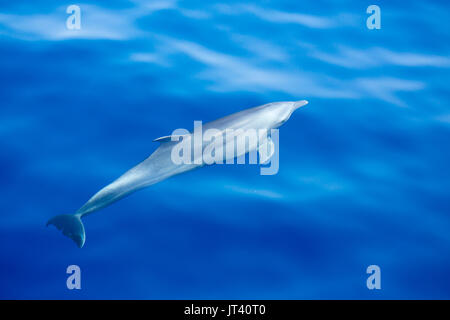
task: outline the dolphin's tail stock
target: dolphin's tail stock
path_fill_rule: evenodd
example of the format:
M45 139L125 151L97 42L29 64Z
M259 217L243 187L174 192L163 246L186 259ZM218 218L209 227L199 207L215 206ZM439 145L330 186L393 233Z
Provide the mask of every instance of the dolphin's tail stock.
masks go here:
M54 217L47 222L47 226L50 225L54 225L57 229L61 230L63 234L70 238L76 243L79 248L83 247L85 240L85 232L83 224L81 220L81 216L77 214L72 215L70 214L59 215Z

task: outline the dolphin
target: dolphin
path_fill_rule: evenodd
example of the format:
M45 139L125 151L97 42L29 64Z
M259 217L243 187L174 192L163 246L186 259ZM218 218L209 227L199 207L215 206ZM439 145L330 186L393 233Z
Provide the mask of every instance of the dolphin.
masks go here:
M85 240L85 230L81 218L101 209L138 190L157 183L170 177L205 165L203 160L177 164L171 159L172 149L187 139L193 139L194 133L189 133L181 137L183 141L178 143L180 137L166 136L153 140L160 142L160 146L146 159L126 172L114 181L100 190L73 214L58 215L48 220L47 225L53 225L65 235L73 240L79 248L83 247ZM202 125L204 129L214 129L221 134L230 129L235 130L242 129L269 130L278 128L287 121L295 110L307 104L307 100L280 102L270 103L241 111ZM246 146L244 153L247 153L261 146ZM270 137L261 143L271 143Z

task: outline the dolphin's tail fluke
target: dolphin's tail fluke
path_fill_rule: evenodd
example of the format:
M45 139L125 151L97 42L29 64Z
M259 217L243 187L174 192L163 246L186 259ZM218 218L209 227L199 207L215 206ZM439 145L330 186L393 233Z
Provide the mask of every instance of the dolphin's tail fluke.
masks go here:
M47 226L52 225L56 226L57 229L61 230L63 234L70 238L76 243L79 248L83 247L85 240L85 232L83 224L80 215L74 214L76 215L67 214L59 215L54 217L47 222Z

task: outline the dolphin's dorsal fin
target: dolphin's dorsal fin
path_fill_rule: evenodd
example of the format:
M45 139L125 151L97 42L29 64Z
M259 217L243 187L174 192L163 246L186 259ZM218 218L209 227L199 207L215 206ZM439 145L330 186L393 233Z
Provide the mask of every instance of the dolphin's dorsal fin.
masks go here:
M155 142L159 142L161 143L175 141L180 141L178 140L182 137L184 137L184 135L170 135L166 136L163 136L153 140ZM173 141L172 138L172 137L174 137Z

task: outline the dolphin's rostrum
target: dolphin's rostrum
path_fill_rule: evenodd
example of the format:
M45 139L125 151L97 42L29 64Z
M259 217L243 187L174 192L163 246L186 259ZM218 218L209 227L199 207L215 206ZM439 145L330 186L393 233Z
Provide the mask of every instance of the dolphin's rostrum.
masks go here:
M180 142L174 141L169 137L156 138L161 144L149 157L125 173L117 179L99 191L91 198L74 214L58 215L49 220L47 225L54 225L70 238L81 248L85 242L85 230L81 218L100 209L105 207L135 191L166 179L170 177L205 165L204 161L198 162L177 164L172 161L171 156L172 149ZM286 122L296 109L307 104L306 100L290 102L275 102L244 110L205 124L204 129L214 129L223 133L227 130L249 129L260 130L267 130L276 129ZM193 133L182 138L191 139ZM251 152L251 148L244 151Z

